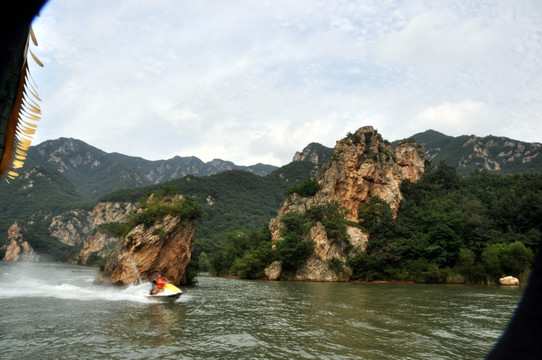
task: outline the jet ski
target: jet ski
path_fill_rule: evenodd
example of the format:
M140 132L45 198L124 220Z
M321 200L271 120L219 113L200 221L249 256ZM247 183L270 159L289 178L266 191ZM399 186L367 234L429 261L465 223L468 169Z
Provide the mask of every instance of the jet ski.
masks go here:
M152 300L166 302L173 302L177 299L182 295L182 291L174 285L170 283L166 283L162 291L156 294L152 295L147 295L147 298Z

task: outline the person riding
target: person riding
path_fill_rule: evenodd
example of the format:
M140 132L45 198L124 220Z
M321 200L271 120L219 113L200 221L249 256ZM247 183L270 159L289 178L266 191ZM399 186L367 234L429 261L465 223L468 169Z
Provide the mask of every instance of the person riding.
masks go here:
M153 275L151 281L153 285L151 292L151 296L159 293L163 291L164 290L164 286L169 282L169 280L161 275L157 272Z

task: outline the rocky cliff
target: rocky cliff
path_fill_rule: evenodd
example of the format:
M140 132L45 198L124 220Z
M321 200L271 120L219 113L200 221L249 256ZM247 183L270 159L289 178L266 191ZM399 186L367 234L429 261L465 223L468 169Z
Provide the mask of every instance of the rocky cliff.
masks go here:
M99 202L91 211L77 210L69 211L53 218L49 226L49 230L50 234L64 244L75 247L82 247L79 254L75 260L79 263L85 265L89 257L95 252L98 257L103 257L109 254L108 245L119 240L115 237L107 234L106 232L100 231L99 226L103 224L123 221L127 214L136 209L134 204L125 202L121 203L117 202Z
M308 161L316 165L321 165L327 161L330 157L333 151L333 149L328 148L320 144L316 143L311 143L305 147L301 152L296 152L291 162Z
M411 141L407 141L394 146L383 138L372 126L361 127L354 133L337 142L333 154L327 163L322 166L318 178L321 189L312 197L302 197L296 194L291 195L283 204L277 217L271 220L269 227L272 235L273 242L281 240L282 217L289 212L305 213L313 207L332 202L336 202L345 209L347 219L356 224L358 220L358 208L368 202L372 197L377 196L385 200L396 213L402 198L400 187L402 180L418 181L424 170L424 148ZM293 279L300 280L323 281L336 281L342 278L329 268L329 262L338 260L345 264L347 251L358 249L363 251L368 240L368 235L362 232L360 228L355 226L347 226L349 244L330 240L323 224L318 222L310 229L308 236L314 245L314 252L303 266L298 269ZM281 275L281 262L275 262L265 271L268 279L279 279ZM341 277L348 277L348 272Z
M329 200L338 200L347 210L349 220L357 221L357 208L373 197L378 196L386 201L395 212L398 208L402 197L399 189L400 183L404 180L417 181L424 170L424 150L413 142L402 142L395 147L370 126L366 126L356 132L337 142L334 151L334 157L323 168L319 176L319 181L322 185L321 193L316 196Z
M49 214L35 214L35 218L22 225L15 221L8 230L8 242L1 248L5 251L4 260L13 261L23 260L30 261L37 261L43 258L50 258L37 253L26 239L30 236L36 239L36 235L30 228L37 222L49 224L45 226L46 232L39 235L40 241L44 241L44 237L54 239L63 244L75 249L81 248L77 255L70 259L65 260L85 265L88 259L94 252L97 257L103 257L109 255L111 251L109 244L119 241L116 237L109 235L107 231L100 230L100 225L122 221L137 206L126 202L100 202L90 211L79 209L67 211L51 218Z
M8 261L39 261L39 256L30 245L27 241L24 240L21 231L21 229L16 221L8 230L8 242L5 249L5 255L3 260Z
M118 285L136 284L140 278L144 280L150 278L154 272L158 271L175 284L184 284L186 280L186 268L189 263L193 246L192 239L195 233L195 225L193 219L169 213L164 216L159 217L150 225L141 223L132 228L125 237L119 240L116 250L110 257L102 275L97 282L106 282ZM172 209L186 200L181 196L161 200L165 206ZM138 214L144 214L140 218L150 218L144 213L150 209L144 207L138 209ZM147 203L152 203L152 196Z

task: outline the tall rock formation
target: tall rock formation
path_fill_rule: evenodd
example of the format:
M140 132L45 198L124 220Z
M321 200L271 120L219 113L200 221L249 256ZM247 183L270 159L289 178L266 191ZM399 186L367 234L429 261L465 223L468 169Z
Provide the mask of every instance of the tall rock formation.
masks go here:
M322 169L319 175L319 181L322 186L321 194L317 196L330 200L336 200L346 208L348 220L357 221L357 210L359 206L367 202L374 196L378 196L386 201L395 213L398 209L402 196L399 189L401 182L406 179L414 182L419 179L424 170L424 150L413 142L402 142L395 147L383 138L371 125L361 128L354 133L337 142L332 159Z
M97 282L107 282L117 285L135 284L141 279L148 279L157 271L174 283L181 284L186 282L185 271L190 259L193 246L192 239L196 230L193 218L168 213L164 216L156 219L149 227L142 223L132 228L124 238L120 239L116 249L109 259L103 273ZM172 199L163 199L163 205L173 208L183 201L183 196L178 196ZM141 208L137 210L139 214L144 213L147 209ZM152 197L146 203L153 202Z
M18 261L22 260L27 261L39 261L39 256L30 245L28 242L23 239L22 233L17 221L10 226L8 233L8 242L5 248L5 254L3 260L8 261Z
M400 189L401 182L407 179L414 182L420 178L424 170L424 148L411 141L400 143L395 147L387 141L371 126L361 128L354 133L337 142L333 154L327 163L322 166L317 180L322 189L311 197L302 197L296 194L291 195L283 204L277 217L271 220L269 227L274 242L281 240L281 219L286 213L293 212L306 213L311 207L337 201L346 211L346 218L354 223L358 221L358 208L368 202L372 197L377 196L385 200L394 212L398 210L402 196ZM298 269L294 277L297 280L326 281L336 281L342 278L329 268L329 262L335 259L345 263L348 249L356 249L364 251L369 236L356 226L347 226L350 246L329 240L324 225L318 222L309 230L308 237L314 244L314 252L305 264ZM279 279L281 275L281 262L275 262L265 271L268 279ZM341 277L348 277L347 273Z

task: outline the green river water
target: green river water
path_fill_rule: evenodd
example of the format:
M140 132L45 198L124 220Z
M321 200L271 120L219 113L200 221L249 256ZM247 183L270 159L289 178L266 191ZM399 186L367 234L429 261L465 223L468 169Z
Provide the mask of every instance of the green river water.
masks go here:
M520 299L523 289L494 286L280 282L250 281L200 276L196 286L183 288L183 297L171 304L154 303L145 297L151 285L146 284L124 288L101 287L92 284L97 273L95 269L69 265L0 262L0 359L482 359L499 338Z

